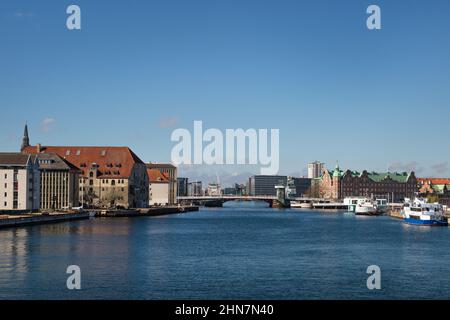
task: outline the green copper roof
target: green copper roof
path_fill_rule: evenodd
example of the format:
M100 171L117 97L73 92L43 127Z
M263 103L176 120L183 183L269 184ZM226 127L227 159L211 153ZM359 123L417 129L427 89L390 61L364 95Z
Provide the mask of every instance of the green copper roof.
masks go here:
M340 170L338 168L334 170L332 176L335 177L342 177L344 173L344 172Z
M407 181L409 177L409 174L405 172L401 173L392 173L388 172L386 173L368 172L368 175L370 179L376 182L380 182L383 180L387 179L388 177L394 181L402 183L408 182Z
M334 170L332 174L333 177L342 177L344 173L344 172L340 170L338 163L337 162Z
M450 185L442 184L436 184L432 185L433 190L437 193L444 193L444 189L446 186L447 190L450 190Z

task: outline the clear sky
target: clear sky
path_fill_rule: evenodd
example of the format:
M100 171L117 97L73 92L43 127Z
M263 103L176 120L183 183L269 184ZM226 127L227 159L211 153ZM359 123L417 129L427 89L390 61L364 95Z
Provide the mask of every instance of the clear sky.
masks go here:
M280 128L281 174L303 173L308 161L321 160L332 168L338 159L341 168L378 170L415 168L420 176L450 176L449 120L450 116L450 0L379 1L345 0L314 1L258 0L64 1L1 0L0 8L0 151L15 151L19 148L24 122L29 121L31 144L58 145L128 145L145 161L169 161L173 144L169 137L175 128L192 129L194 120L202 120L206 128ZM80 5L82 13L82 31L69 31L66 27L66 7L71 4ZM366 26L366 9L371 4L380 5L382 12L382 30L369 31ZM231 168L234 173L252 171L247 167Z

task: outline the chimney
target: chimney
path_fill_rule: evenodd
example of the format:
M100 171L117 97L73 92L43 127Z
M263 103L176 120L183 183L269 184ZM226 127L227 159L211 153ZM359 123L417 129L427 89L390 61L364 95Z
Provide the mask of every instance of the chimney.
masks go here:
M40 143L39 142L36 146L36 149L37 153L41 153L42 148Z

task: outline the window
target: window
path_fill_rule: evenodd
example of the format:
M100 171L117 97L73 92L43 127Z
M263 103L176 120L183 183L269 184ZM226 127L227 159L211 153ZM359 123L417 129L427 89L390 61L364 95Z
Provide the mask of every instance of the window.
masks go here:
M115 184L115 180L111 180L111 185L114 186Z
M89 174L89 176L91 179L94 175L95 174L91 171Z

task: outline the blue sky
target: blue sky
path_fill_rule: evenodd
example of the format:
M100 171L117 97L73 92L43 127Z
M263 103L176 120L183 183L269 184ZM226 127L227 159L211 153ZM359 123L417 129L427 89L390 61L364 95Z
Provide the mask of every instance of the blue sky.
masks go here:
M178 1L37 1L5 0L0 2L0 151L15 151L19 147L24 123L28 121L32 143L52 145L128 145L145 161L169 161L171 148L170 134L176 128L192 129L194 120L202 120L206 128L279 128L281 173L303 173L306 163L318 159L333 167L337 159L342 168L378 170L415 168L421 176L450 176L448 133L450 114L450 4L449 0L375 1L200 0ZM71 4L80 5L82 13L82 31L66 30L66 7ZM382 12L382 30L370 31L366 28L366 8L371 4L380 5ZM216 169L235 173L253 171L245 166Z

